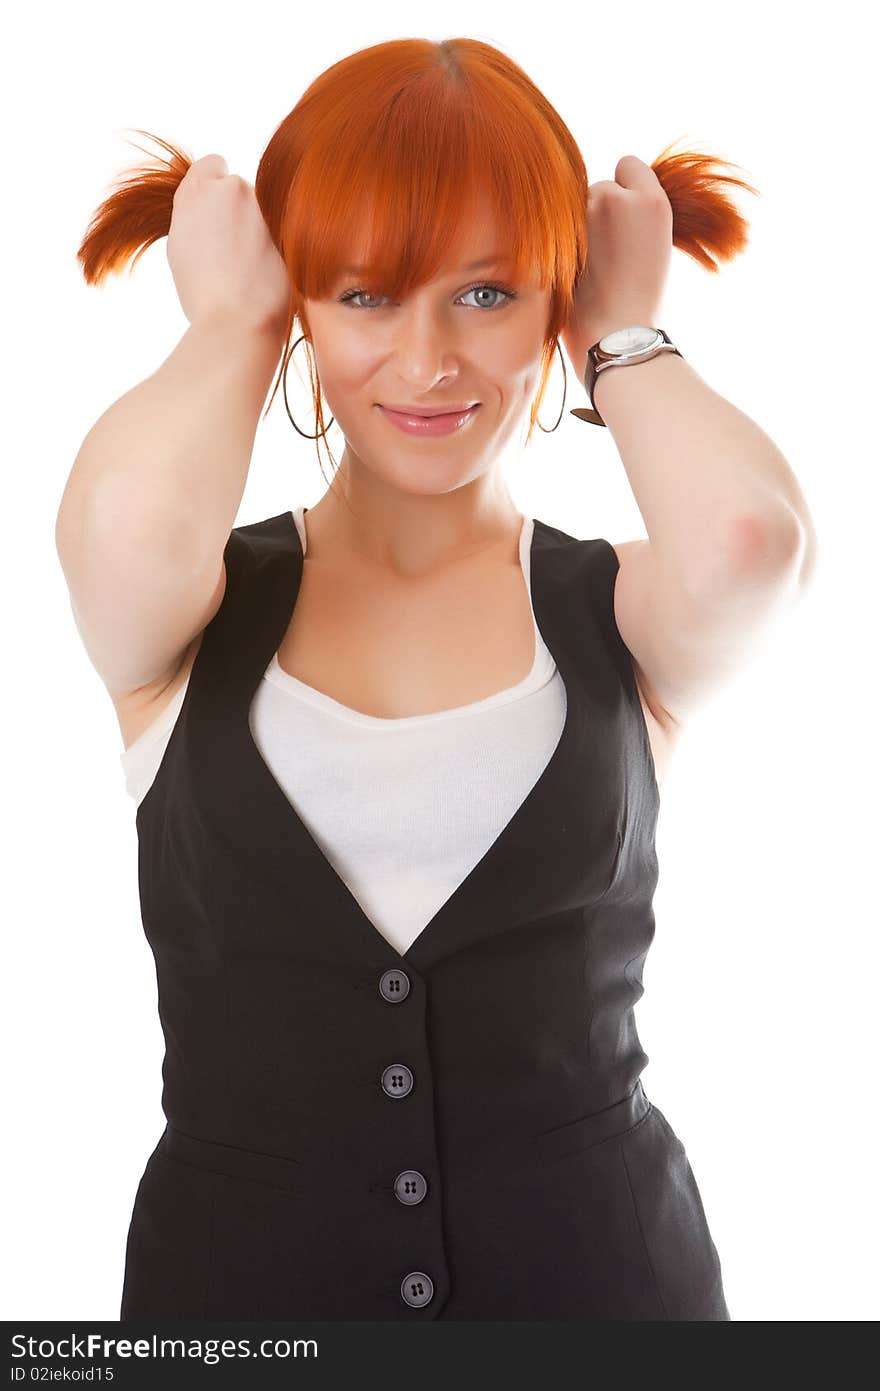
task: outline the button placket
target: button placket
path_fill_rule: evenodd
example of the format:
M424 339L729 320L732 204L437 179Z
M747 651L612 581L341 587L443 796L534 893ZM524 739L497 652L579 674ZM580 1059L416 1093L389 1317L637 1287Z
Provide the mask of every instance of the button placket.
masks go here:
M395 1177L393 1188L396 1199L405 1206L414 1206L422 1202L427 1192L427 1181L420 1171L406 1168ZM410 1271L401 1282L400 1293L407 1305L414 1308L424 1307L434 1296L434 1283L424 1271ZM395 1100L405 1098L412 1090L416 1080L412 1071L405 1063L391 1063L381 1073L381 1085L386 1095ZM380 996L387 1004L401 1004L410 993L411 984L407 973L399 968L392 968L382 973L378 985Z

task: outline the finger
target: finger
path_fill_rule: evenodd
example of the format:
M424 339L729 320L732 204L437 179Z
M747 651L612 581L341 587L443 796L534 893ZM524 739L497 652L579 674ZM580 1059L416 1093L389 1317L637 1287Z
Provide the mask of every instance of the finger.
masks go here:
M620 186L636 190L655 191L658 182L655 174L651 167L634 155L623 156L618 162L615 171L615 180Z
M590 184L588 190L588 198L592 196L601 196L602 193L614 190L617 186L613 180L596 181Z
M226 159L220 154L213 153L202 157L191 165L189 173L195 171L197 175L209 177L225 177L228 173L228 165Z

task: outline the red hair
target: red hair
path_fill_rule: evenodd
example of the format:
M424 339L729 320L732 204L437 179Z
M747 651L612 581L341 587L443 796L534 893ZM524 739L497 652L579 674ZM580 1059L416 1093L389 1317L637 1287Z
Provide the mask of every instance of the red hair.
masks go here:
M315 79L272 135L259 163L253 191L272 237L288 269L292 290L284 362L297 318L311 342L303 300L326 297L338 272L367 229L373 250L360 289L397 298L433 278L447 265L477 196L487 195L501 233L499 251L511 258L515 275L538 272L540 284L552 290L538 393L531 407L528 444L544 394L559 334L570 313L575 281L586 266L588 177L580 150L563 120L522 69L499 49L468 37L436 41L408 38L379 43L339 60ZM169 157L130 172L96 210L77 255L90 285L135 263L148 246L169 232L174 192L193 162L177 148L153 136ZM747 224L722 187L730 184L758 193L749 183L721 171L720 162L708 155L674 150L670 144L651 165L673 208L673 243L712 273L745 248ZM319 440L324 430L321 392L309 365Z

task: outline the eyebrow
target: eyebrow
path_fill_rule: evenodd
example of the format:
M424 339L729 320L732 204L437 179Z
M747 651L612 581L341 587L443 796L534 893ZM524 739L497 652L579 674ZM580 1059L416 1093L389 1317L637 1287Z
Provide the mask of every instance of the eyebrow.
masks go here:
M502 253L497 252L461 268L468 273L492 265L506 263L508 258ZM340 273L361 275L367 273L370 268L362 266L349 266L341 268Z

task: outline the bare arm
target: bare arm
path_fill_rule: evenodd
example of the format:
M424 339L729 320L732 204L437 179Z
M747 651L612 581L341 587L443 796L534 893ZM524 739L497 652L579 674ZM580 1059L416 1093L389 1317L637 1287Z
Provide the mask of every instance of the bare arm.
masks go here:
M157 371L118 400L96 422L82 444L65 487L56 522L56 547L68 585L77 626L92 662L113 695L132 691L173 673L191 641L209 621L222 599L225 577L222 555L245 488L257 425L283 348L283 336L276 326L255 325L242 315L223 308L194 320L175 349Z
M250 184L230 173L222 155L210 154L192 164L176 188L166 249L169 265L189 330L159 369L113 404L90 430L79 451L63 493L56 523L56 547L69 588L74 616L88 654L115 700L136 692L139 698L162 689L180 668L190 646L216 612L226 587L223 554L244 490L259 417L285 342L291 288L286 268L272 240Z

